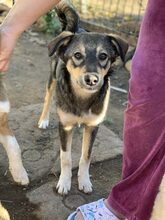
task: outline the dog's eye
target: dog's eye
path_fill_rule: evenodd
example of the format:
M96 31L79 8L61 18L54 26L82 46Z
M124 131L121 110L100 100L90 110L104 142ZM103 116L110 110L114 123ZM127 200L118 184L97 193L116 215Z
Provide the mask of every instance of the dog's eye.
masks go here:
M74 57L78 60L82 59L83 56L82 55L80 52L76 52L74 55Z
M99 59L102 61L106 60L108 56L106 53L100 53L99 55Z

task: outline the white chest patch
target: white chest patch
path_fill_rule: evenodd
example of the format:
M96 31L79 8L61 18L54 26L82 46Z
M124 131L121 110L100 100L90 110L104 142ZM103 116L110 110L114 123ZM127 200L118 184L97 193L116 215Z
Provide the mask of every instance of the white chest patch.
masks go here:
M10 105L9 101L0 101L0 112L4 112L9 113L10 111Z

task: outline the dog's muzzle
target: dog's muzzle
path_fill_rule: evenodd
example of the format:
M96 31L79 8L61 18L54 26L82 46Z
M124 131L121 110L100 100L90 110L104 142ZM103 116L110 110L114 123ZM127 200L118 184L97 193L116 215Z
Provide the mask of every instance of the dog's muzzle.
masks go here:
M102 78L96 73L85 73L82 77L80 81L81 81L81 83L82 87L90 91L99 90L102 85Z
M86 85L91 87L96 86L99 82L99 77L95 74L85 74L84 79L84 81Z

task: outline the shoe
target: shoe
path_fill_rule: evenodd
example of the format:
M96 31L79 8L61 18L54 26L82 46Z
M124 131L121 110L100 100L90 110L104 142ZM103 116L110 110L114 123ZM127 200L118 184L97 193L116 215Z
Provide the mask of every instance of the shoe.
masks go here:
M75 220L75 216L76 216L78 212L81 212L82 216L83 216L84 220L119 220L119 218L118 218L106 207L104 203L104 199L100 199L100 200L87 204L81 206L77 208L77 210L70 215L67 220Z

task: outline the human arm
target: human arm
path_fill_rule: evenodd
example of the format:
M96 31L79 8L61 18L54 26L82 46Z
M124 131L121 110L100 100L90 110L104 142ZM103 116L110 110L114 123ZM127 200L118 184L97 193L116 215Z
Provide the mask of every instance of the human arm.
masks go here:
M18 38L24 30L25 30L41 16L44 14L56 5L60 0L17 0L12 9L11 9L0 27L0 72L5 72L8 68L9 63L10 59L12 53L16 42Z

